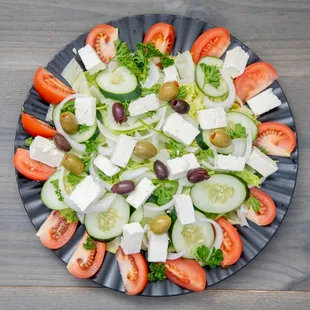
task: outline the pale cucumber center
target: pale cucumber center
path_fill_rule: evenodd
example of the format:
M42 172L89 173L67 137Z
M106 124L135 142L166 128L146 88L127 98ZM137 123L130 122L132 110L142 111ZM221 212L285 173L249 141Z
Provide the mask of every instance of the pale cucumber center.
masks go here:
M191 245L196 244L194 245L199 245L204 243L204 234L201 227L190 224L186 225L184 225L184 227L182 231L182 235L184 240L186 243L186 244Z
M116 72L112 74L111 74L109 78L109 83L112 84L120 84L125 81L125 79L123 75L123 74Z
M214 203L216 203L221 204L226 202L234 195L235 191L235 189L226 185L216 184L209 184L208 187L208 196L210 200Z
M120 219L117 212L114 209L110 208L105 212L102 212L97 215L98 225L98 226L102 231L106 231L114 227L117 220Z

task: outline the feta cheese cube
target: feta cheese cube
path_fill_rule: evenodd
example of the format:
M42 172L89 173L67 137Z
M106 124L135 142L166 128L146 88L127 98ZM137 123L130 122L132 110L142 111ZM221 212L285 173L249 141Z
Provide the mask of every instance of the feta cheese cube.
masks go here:
M156 188L156 187L148 178L144 177L139 183L136 187L134 191L129 194L126 200L130 205L137 209L142 206L151 195Z
M128 107L128 110L130 114L130 116L134 116L144 114L150 111L152 111L156 110L160 107L160 103L159 100L155 94L154 93L148 95L144 97L131 102Z
M281 105L281 102L279 98L272 92L272 88L269 88L252 98L248 100L247 99L247 103L251 109L254 113L254 114L259 115L263 114Z
M167 160L166 164L169 171L169 179L172 180L178 179L185 176L190 169L198 168L200 166L195 155L193 154L186 154L186 155L172 159Z
M177 55L175 59L175 63L179 74L179 83L182 85L190 84L195 82L195 65L193 61L192 57L189 51Z
M87 208L93 203L97 201L105 192L105 190L98 181L96 181L93 177L89 175L89 176L85 177L85 179L78 184L73 191L70 196L70 198L79 209L84 213Z
M254 146L251 154L247 160L246 163L251 167L261 174L263 177L267 177L272 174L278 170L278 167L276 163L270 158L262 152L257 148L255 147Z
M164 83L169 82L178 81L179 79L179 75L177 69L175 65L173 65L163 69L164 77Z
M86 46L78 50L78 52L81 58L86 69L90 74L94 74L106 68L106 64L102 62L100 58L96 52L90 44L87 44Z
M50 140L40 136L37 136L33 141L30 146L30 158L34 160L38 161L51 167L56 167L60 166L61 163L65 153L57 149L53 141Z
M75 115L79 124L90 126L93 126L96 120L96 99L93 97L80 97L75 99Z
M185 225L193 223L196 221L193 204L191 199L189 195L182 194L178 194L173 196L175 206L178 220L179 220L182 225Z
M245 166L245 159L242 157L238 157L230 155L222 155L220 154L215 156L215 163L214 165L216 170L231 171L243 171Z
M120 171L120 168L115 165L112 164L109 159L102 155L98 155L94 160L94 163L96 167L100 169L103 173L109 177L111 177L116 174Z
M163 128L163 132L174 139L188 146L192 143L195 138L199 133L199 130L189 122L185 120L182 116L177 113L172 113L166 120L165 124Z
M200 165L195 155L191 153L189 154L183 155L182 157L188 164L188 170L189 170L200 167Z
M235 78L241 75L244 71L249 58L249 54L243 50L240 46L238 46L234 48L228 51L227 51L224 62L223 66L223 70L224 70L233 78Z
M121 167L125 168L132 154L137 141L131 137L126 135L120 135L118 139L117 143L111 158L111 163L120 167Z
M223 107L218 107L220 108L214 108L203 110L198 111L198 117L200 126L203 130L210 129L215 129L225 127L227 127L227 120L226 113Z
M148 262L165 262L167 258L168 250L168 243L169 239L167 234L154 234L151 230L148 235L149 240L148 255Z
M120 244L123 250L126 255L132 254L139 253L141 249L142 240L144 235L144 231L140 224L141 223L135 222L134 223L126 224L123 227L123 237L121 240L121 244Z

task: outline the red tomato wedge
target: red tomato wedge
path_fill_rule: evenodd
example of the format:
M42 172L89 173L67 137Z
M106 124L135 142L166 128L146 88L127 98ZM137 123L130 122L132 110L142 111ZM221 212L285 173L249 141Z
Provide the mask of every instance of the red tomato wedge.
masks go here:
M265 62L258 62L247 66L243 74L236 78L234 82L235 87L237 96L244 102L260 93L262 91L273 83L278 77L276 70L269 64Z
M167 260L165 264L166 270L166 275L168 279L177 285L181 287L189 290L198 292L204 290L207 284L206 272L196 261L188 259L182 258L174 260Z
M129 255L125 255L122 249L119 247L115 255L120 271L125 288L128 295L134 295L138 294L142 292L146 286L148 282L148 268L147 263L145 259L141 253L133 254Z
M222 268L226 268L227 266L232 265L237 262L237 261L240 257L242 252L242 242L238 232L236 228L224 218L220 218L215 221L221 226L223 233L223 241L221 247L221 249L223 253L224 258L222 262Z
M264 226L268 225L272 223L276 215L276 207L274 202L270 196L261 190L257 188L251 188L250 191L251 195L253 195L259 201L261 205L259 210L256 214L251 207L246 216L248 219L260 226Z
M31 115L24 113L22 113L21 121L22 121L23 128L32 136L39 136L37 135L47 138L52 138L57 132L52 126L38 119Z
M89 33L86 39L86 45L89 44L94 48L101 59L105 63L109 63L116 53L114 42L118 39L118 29L110 25L104 24L100 24L93 28Z
M72 223L67 223L67 220L61 216L59 211L54 210L47 218L40 228L37 234L41 241L43 245L50 249L58 249L65 245L72 237L77 227L78 222Z
M173 26L169 24L163 23L157 23L150 27L148 31L146 33L144 37L143 43L151 42L157 49L163 53L168 53L169 55L174 45L175 39L175 31Z
M98 271L101 266L103 262L106 250L106 246L105 243L101 242L94 241L96 247L92 250L85 249L83 245L85 244L89 235L85 232L70 260L67 266L68 269L71 274L79 278L87 278L91 277Z
M13 162L16 169L23 175L29 179L37 181L45 181L58 169L50 167L44 164L37 161L31 159L30 156L30 152L27 150L20 148L18 148L13 158Z
M227 29L223 28L214 28L206 31L197 38L192 47L191 52L193 60L196 65L202 57L209 56L213 56L219 58L224 54L230 43L230 35Z
M258 136L253 145L264 147L263 148L267 151L268 155L281 156L285 157L289 157L291 152L295 149L296 145L296 136L294 132L287 126L283 124L276 122L266 122L258 125Z
M42 67L41 67L36 70L34 81L34 88L42 98L49 103L56 105L70 95L74 93L73 89L67 86L59 80L52 74Z

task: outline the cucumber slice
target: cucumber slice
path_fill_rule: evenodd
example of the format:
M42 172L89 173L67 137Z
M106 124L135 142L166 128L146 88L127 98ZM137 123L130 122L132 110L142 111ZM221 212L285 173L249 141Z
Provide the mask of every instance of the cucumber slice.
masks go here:
M81 143L87 141L91 138L95 138L99 134L99 130L97 130L97 124L96 121L94 125L89 127L88 130L85 131L81 133L77 133L75 134L70 136L73 140L79 143Z
M217 87L212 86L214 85L204 83L204 79L205 75L201 67L201 63L210 66L216 66L220 69L223 65L223 61L222 60L215 57L203 57L199 62L196 67L195 73L196 81L197 84L199 88L202 92L208 96L215 97L219 97L224 95L228 93L229 89L228 85L223 77L220 78L220 85Z
M203 150L206 150L210 147L204 142L203 137L203 133L201 130L197 137L195 139L199 147Z
M91 236L95 239L104 241L108 241L122 234L123 230L123 226L129 222L130 208L124 197L118 195L115 199L111 206L107 211L103 212L86 214L85 219L85 226L88 233Z
M208 180L198 183L193 186L190 194L195 207L204 212L213 213L225 213L233 210L240 206L247 197L248 189L244 182L242 182L237 178L233 176L226 174L216 174L211 176Z
M145 206L154 206L156 207L157 205L153 203L145 203L143 207L139 208L133 212L133 213L130 218L130 223L135 222L139 222L143 228L146 224L150 224L155 217L162 215L166 215L165 211L161 210L157 211L158 210L152 210L144 209Z
M121 241L121 237L117 237L110 241L111 242L106 243L106 250L111 253L114 254L115 254L117 250L120 245Z
M109 72L108 68L98 74L96 78L96 82L98 85L103 95L108 98L120 101L130 101L135 99L139 97L141 93L141 90L138 84L137 78L131 73L129 69L123 66L120 66L111 73Z
M56 190L52 182L56 180L59 180L60 175L60 171L56 171L44 184L41 191L41 199L44 204L45 205L49 208L55 210L62 210L70 207L63 201L60 201L55 191L57 191Z
M221 147L217 147L212 144L210 140L210 135L212 131L213 130L203 130L202 134L204 143L209 147L213 148L215 147L217 152L221 154L229 154L233 153L234 149L234 145L232 144L231 144L227 147L223 148Z
M229 112L226 114L227 118L228 127L234 127L234 125L240 123L251 131L253 142L256 138L258 133L258 128L256 124L251 118L244 114L239 112Z
M210 248L214 241L214 232L211 223L200 222L199 224L199 219L207 218L201 213L195 210L196 223L191 224L183 225L177 220L173 226L172 235L172 242L175 249L178 252L188 249L188 250L183 256L184 258L193 259L195 258L195 253L197 248L203 244Z

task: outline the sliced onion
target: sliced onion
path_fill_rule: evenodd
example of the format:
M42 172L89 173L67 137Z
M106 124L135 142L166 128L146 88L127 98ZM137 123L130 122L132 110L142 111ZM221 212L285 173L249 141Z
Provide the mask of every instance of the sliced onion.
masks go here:
M189 249L186 249L180 252L174 253L168 253L167 258L167 260L175 260L182 257L188 250Z
M121 174L120 179L121 181L126 180L131 180L137 177L138 177L149 170L149 168L147 167L141 167L143 168L139 168L132 170L126 170Z
M111 187L113 187L108 183L102 180L98 175L94 168L92 160L89 167L89 172L92 177L103 185L103 186L107 191L111 191Z
M200 222L204 222L211 223L213 226L215 230L215 239L211 248L214 247L215 249L219 249L223 241L223 234L222 230L220 226L216 221L207 218L203 218L198 221Z
M179 186L176 193L177 195L182 193L183 187L179 182Z
M242 157L244 155L246 148L246 144L244 140L240 138L236 138L238 139L234 139L233 138L232 143L234 147L234 150L231 155L239 157Z
M207 168L207 169L214 170L215 170L215 167L212 165L203 160L201 162L203 166Z
M81 212L77 212L76 214L79 219L79 221L82 223L80 224L84 224L85 216L85 214Z
M248 209L243 203L240 208L237 210L237 214L239 221L241 227L245 226L249 227L249 225L247 221L246 216L248 212Z
M116 197L116 194L110 194L108 195L102 199L93 204L88 207L85 211L86 214L92 213L103 212L109 209Z
M108 157L112 156L113 152L114 152L114 148L105 147L99 146L98 149L99 153L104 156L108 156Z
M194 185L194 184L189 182L187 178L188 177L183 177L179 179L179 184L184 187L190 187Z
M106 98L103 95L98 88L93 85L90 87L90 91L91 95L100 101L100 103L105 104L105 102Z
M199 147L194 147L196 146L193 147L189 146L184 149L187 151L187 152L196 154L199 150Z
M98 127L101 134L108 140L110 140L116 143L118 139L118 136L114 134L113 134L107 130L103 124L98 120L97 121Z
M148 249L149 243L147 236L148 232L150 228L149 224L146 224L143 229L144 229L144 232L142 242L146 249Z
M108 139L106 139L107 144L109 148L114 148L116 144L115 142Z
M133 155L132 153L131 158L135 163L143 163L144 161L144 159L137 157L134 153Z
M160 134L156 133L151 137L151 142L158 150L159 144L159 135Z
M246 160L248 159L252 151L253 146L252 143L253 145L252 137L251 133L248 131L247 132L248 134L246 140L246 149L243 156L245 159Z

